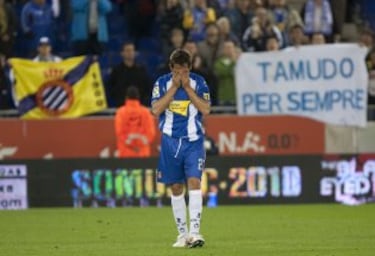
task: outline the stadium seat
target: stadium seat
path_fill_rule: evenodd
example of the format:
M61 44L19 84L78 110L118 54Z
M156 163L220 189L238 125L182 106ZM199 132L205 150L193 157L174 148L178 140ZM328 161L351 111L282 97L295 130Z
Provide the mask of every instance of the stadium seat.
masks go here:
M146 68L148 73L152 79L155 79L156 77L156 72L158 67L162 64L164 60L163 56L157 53L151 53L143 52L139 52L137 56L137 62L143 64Z
M143 51L148 52L157 53L161 51L161 47L160 40L156 39L158 38L146 37L144 37L140 39L137 44L137 48L139 51Z

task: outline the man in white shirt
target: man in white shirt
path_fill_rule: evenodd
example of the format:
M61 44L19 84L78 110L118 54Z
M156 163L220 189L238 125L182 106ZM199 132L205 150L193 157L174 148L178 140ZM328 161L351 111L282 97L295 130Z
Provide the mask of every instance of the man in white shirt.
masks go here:
M59 57L52 54L52 48L50 43L50 39L47 37L41 37L39 41L38 48L37 47L38 55L32 60L35 62L60 62L62 59Z
M38 52L37 56L33 58L34 63L35 62L59 62L63 60L59 57L52 54L52 49L50 41L51 40L47 37L41 37L39 40L37 51ZM12 90L12 96L15 106L18 106L19 103L15 96L15 88L13 85ZM15 80L13 71L12 68L9 72L9 78L12 84L14 84Z

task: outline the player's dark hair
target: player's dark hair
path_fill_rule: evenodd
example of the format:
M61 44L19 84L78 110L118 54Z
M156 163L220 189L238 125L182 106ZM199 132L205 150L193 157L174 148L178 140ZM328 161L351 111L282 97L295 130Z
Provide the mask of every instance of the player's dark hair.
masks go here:
M137 87L133 86L129 86L127 89L126 94L126 98L129 99L138 99L139 101L140 97L140 93Z
M191 55L186 50L182 49L175 49L170 56L169 63L169 64L172 68L174 65L175 64L182 65L182 66L186 65L190 68L192 64Z

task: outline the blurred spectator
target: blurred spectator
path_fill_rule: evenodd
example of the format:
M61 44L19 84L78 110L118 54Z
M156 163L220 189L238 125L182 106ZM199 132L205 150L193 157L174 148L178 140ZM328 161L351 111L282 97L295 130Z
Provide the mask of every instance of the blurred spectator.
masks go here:
M6 109L10 109L13 107L11 103L11 99L12 99L9 81L6 75L5 68L6 62L6 58L4 55L0 54L0 110Z
M266 8L260 7L256 9L255 16L252 21L252 23L246 30L243 36L242 41L242 46L245 51L253 52L254 51L266 51L266 39L270 36L276 36L279 42L280 47L284 47L284 42L282 34L278 28L272 21L268 15Z
M214 71L217 77L218 83L218 105L235 105L236 101L235 81L234 74L234 70L235 66L238 56L235 45L233 41L228 40L224 42L223 49L223 56L217 59L214 64Z
M217 18L222 16L225 10L226 10L226 6L228 1L226 0L207 0L207 6L213 9L214 9L215 13Z
M365 2L364 1L352 0L346 0L345 13L344 13L345 15L344 22L352 23L356 23L359 21L360 17L361 3Z
M133 86L127 87L125 103L116 111L115 120L115 129L117 141L118 156L126 158L133 157L149 157L151 154L151 144L155 137L155 123L154 118L149 109L141 105L140 100L140 94L138 89Z
M216 21L216 14L213 8L207 7L207 3L206 0L194 0L193 6L189 9L185 10L183 21L183 27L189 31L189 37L193 40L198 42L204 40L205 36L206 25Z
M374 46L374 34L372 30L368 29L365 29L361 31L359 39L359 44L362 46L366 47L369 52Z
M175 49L182 48L184 43L184 33L182 29L180 28L173 28L170 33L170 37L167 43L163 44L163 52L165 59L168 59L170 55Z
M333 42L334 30L334 18L330 2L327 0L307 0L302 9L301 16L304 22L304 31L307 36L311 36L312 34L320 32L324 35L329 42Z
M25 39L22 45L25 51L24 55L28 57L36 53L33 51L37 48L40 38L46 36L52 39L53 19L53 15L51 6L46 3L46 0L29 0L24 6L22 10L21 17L22 32L24 33Z
M38 49L37 48L38 54L33 60L33 61L38 62L59 62L62 60L61 58L57 56L52 54L52 47L50 43L50 41L48 37L42 37L39 42Z
M360 19L360 11L359 2L363 0L357 1L359 0L329 0L331 6L333 17L333 31L335 35L334 41L338 43L340 39L341 41L341 35L343 31L344 25L346 23L355 23L359 24L361 22ZM347 17L348 10L349 8L350 16L352 17Z
M271 36L267 38L266 43L266 51L276 51L280 50L280 46L278 40L275 36Z
M321 33L314 33L312 36L311 40L311 44L315 45L326 44L326 41L324 35Z
M17 18L14 11L13 10L12 6L9 4L4 2L4 0L0 0L0 54L6 55L4 56L8 58L13 55L12 54L13 50L14 39L16 35L17 27L16 29L17 23Z
M368 104L371 105L375 105L375 49L372 49L368 55L367 60L367 65L369 74L369 78L368 97Z
M74 54L79 55L94 54L98 55L102 53L104 45L108 40L108 32L106 15L111 11L111 2L108 0L71 0L72 15L71 33L72 31L71 40L73 42Z
M121 106L124 102L125 97L128 86L136 86L140 92L140 99L142 104L148 106L150 105L149 99L151 92L151 80L147 73L146 67L136 64L135 57L136 57L135 44L128 42L123 45L121 54L122 58L122 62L114 67L111 71L108 81L109 96L114 102L114 106L117 107Z
M60 0L46 0L46 3L51 6L52 14L52 15L54 18L58 17L58 16L60 12Z
M221 14L224 15L224 13L226 10L233 9L235 6L235 1L237 0L217 0L218 3L222 12Z
M273 21L277 27L278 27L281 32L287 33L292 26L298 24L303 25L303 22L300 15L297 10L294 9L288 6L287 1L288 0L270 0L270 8L269 12Z
M152 26L155 20L157 7L156 0L122 0L124 8L124 15L128 29L129 35L136 44L140 38L149 36L151 32Z
M251 3L251 5L253 9L258 9L256 8L262 7L268 9L269 7L269 0L252 0Z
M204 63L208 69L212 69L215 61L217 60L217 58L222 56L223 48L223 42L220 37L219 34L219 30L218 26L214 23L212 23L207 26L205 40L200 42L197 44L200 57L201 55L204 62Z
M231 27L232 32L235 34L238 39L242 39L243 35L245 31L251 23L251 22L253 15L252 8L251 10L250 0L236 0L235 5L235 7L226 11L224 15L229 19Z
M240 46L240 42L236 35L231 31L230 23L228 18L224 16L218 19L216 23L218 25L219 29L219 33L221 40L225 41L226 40L230 40L234 42L236 46Z
M213 74L213 69L209 69L205 64L203 59L200 55L198 50L197 43L191 40L187 40L184 45L184 49L188 51L191 54L192 58L192 67L191 71L203 76L206 81L210 91L211 100L211 104L213 105L217 105L217 84L218 82L216 77L214 73Z
M56 19L60 19L65 22L68 23L71 21L72 9L71 11L72 0L46 0L48 4L50 4L52 9L53 15Z
M161 10L159 15L160 23L160 36L164 43L169 41L170 35L171 30L174 28L182 28L182 23L184 10L179 0L162 0L161 5Z
M292 26L289 32L288 42L288 46L292 46L296 47L310 43L309 42L308 37L304 35L304 31L302 26L298 24Z

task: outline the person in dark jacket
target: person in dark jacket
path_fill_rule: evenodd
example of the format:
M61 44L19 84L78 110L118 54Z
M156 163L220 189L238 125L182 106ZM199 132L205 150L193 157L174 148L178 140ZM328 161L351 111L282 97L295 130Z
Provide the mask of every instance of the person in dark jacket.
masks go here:
M151 79L147 73L147 71L145 67L136 63L135 58L136 53L134 44L130 42L127 42L123 45L121 54L123 61L112 69L107 84L109 91L109 96L114 102L115 107L119 107L123 105L125 98L126 92L128 87L132 85L137 87L140 92L141 97L140 98L142 104L147 106L150 104L149 99L151 92Z

